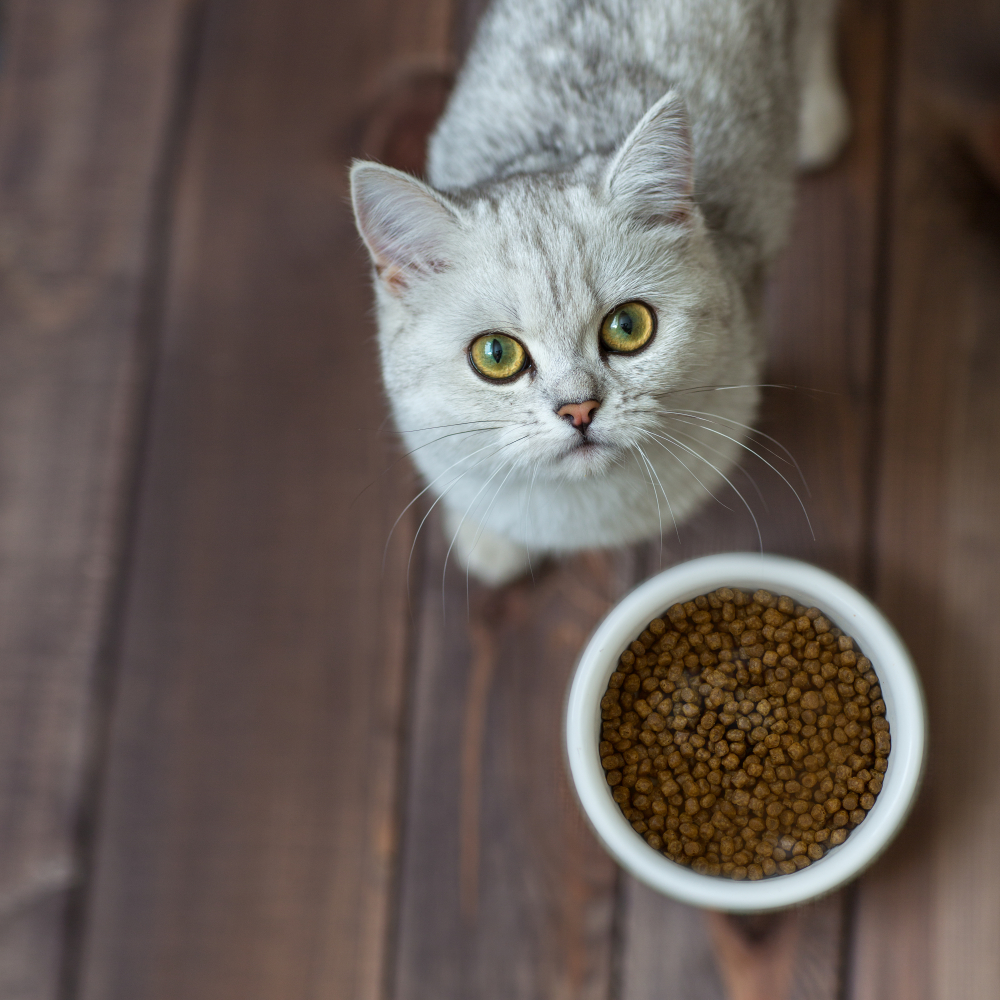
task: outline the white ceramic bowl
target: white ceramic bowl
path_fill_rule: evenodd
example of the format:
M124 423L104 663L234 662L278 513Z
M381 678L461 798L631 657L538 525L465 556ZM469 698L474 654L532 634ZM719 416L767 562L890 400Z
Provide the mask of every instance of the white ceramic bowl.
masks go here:
M910 657L898 635L872 603L842 580L816 567L787 558L731 552L693 560L664 571L638 587L609 612L584 649L572 678L566 703L565 734L568 767L583 810L604 847L630 873L654 889L694 906L736 912L766 911L798 904L827 893L855 877L884 849L900 829L913 802L921 780L925 751L926 717L921 688ZM830 850L820 861L792 874L752 882L702 875L675 863L653 849L632 828L613 799L599 757L600 701L621 653L651 621L672 605L727 585L751 592L761 588L821 609L834 624L853 637L878 674L893 742L882 789L867 817L842 844Z

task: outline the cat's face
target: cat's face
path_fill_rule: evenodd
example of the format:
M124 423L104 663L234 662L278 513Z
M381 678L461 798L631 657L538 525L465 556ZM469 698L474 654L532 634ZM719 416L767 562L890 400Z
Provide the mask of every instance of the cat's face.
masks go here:
M654 106L615 156L580 166L574 174L523 177L447 198L394 171L368 164L356 165L353 176L357 220L376 264L383 375L399 426L427 475L437 474L455 459L490 473L510 469L530 471L533 478L570 481L609 472L664 427L665 400L673 390L737 380L753 365L741 299L727 284L691 195L690 161L683 118L674 105Z

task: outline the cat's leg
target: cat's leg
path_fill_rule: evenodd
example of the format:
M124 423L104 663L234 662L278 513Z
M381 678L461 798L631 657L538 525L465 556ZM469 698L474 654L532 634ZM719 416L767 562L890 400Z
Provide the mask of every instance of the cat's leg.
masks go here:
M834 160L846 142L850 129L849 107L837 66L836 0L800 0L801 21L800 50L802 89L800 109L798 160L801 170L813 170L825 166Z
M453 545L452 552L461 566L482 583L492 587L500 587L526 574L530 567L528 551L522 543L516 543L485 528L467 517L463 520L462 515L445 507L443 517L444 529L448 543Z

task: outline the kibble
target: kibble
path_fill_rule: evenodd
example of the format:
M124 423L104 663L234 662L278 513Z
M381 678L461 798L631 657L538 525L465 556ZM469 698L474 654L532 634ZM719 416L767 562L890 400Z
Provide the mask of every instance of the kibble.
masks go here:
M892 741L877 674L856 643L818 609L802 607L789 597L725 587L672 607L652 622L622 654L601 701L601 762L614 799L632 826L654 850L700 873L750 881L794 872L822 859L828 849L843 843L877 801Z

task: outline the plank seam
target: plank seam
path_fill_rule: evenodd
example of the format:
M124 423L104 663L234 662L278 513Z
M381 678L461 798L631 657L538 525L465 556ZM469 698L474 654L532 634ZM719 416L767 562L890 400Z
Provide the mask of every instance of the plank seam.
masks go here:
M399 994L398 963L402 916L401 902L409 811L410 771L407 763L412 760L416 739L415 700L423 607L415 615L410 604L406 633L399 738L396 757L396 793L394 799L393 816L396 833L394 856L392 860L387 905L385 956L381 992L386 999ZM423 580L427 569L427 553L424 541L417 539L415 553L416 579ZM430 599L424 591L422 604ZM412 528L414 519L410 518L407 522Z
M886 37L884 57L882 138L877 200L875 270L873 294L870 366L872 387L869 420L870 433L865 466L865 505L861 559L861 585L865 592L873 595L878 581L876 529L880 486L879 468L884 454L884 431L887 382L886 364L890 301L890 279L892 260L891 232L896 171L896 150L898 142L898 97L900 86L900 47L898 38L901 22L898 0L884 0L886 11Z
M881 483L880 468L885 452L885 418L888 377L886 366L890 303L890 280L893 250L891 235L899 133L898 100L900 89L901 42L899 37L901 30L900 0L883 0L885 7L885 29L882 113L876 225L875 268L872 307L872 331L869 361L870 371L869 444L865 458L864 479L864 511L862 525L860 572L862 590L874 596L878 584L877 523ZM859 891L855 883L846 892L842 920L841 948L837 1000L851 1000L853 995L851 970L854 963Z

